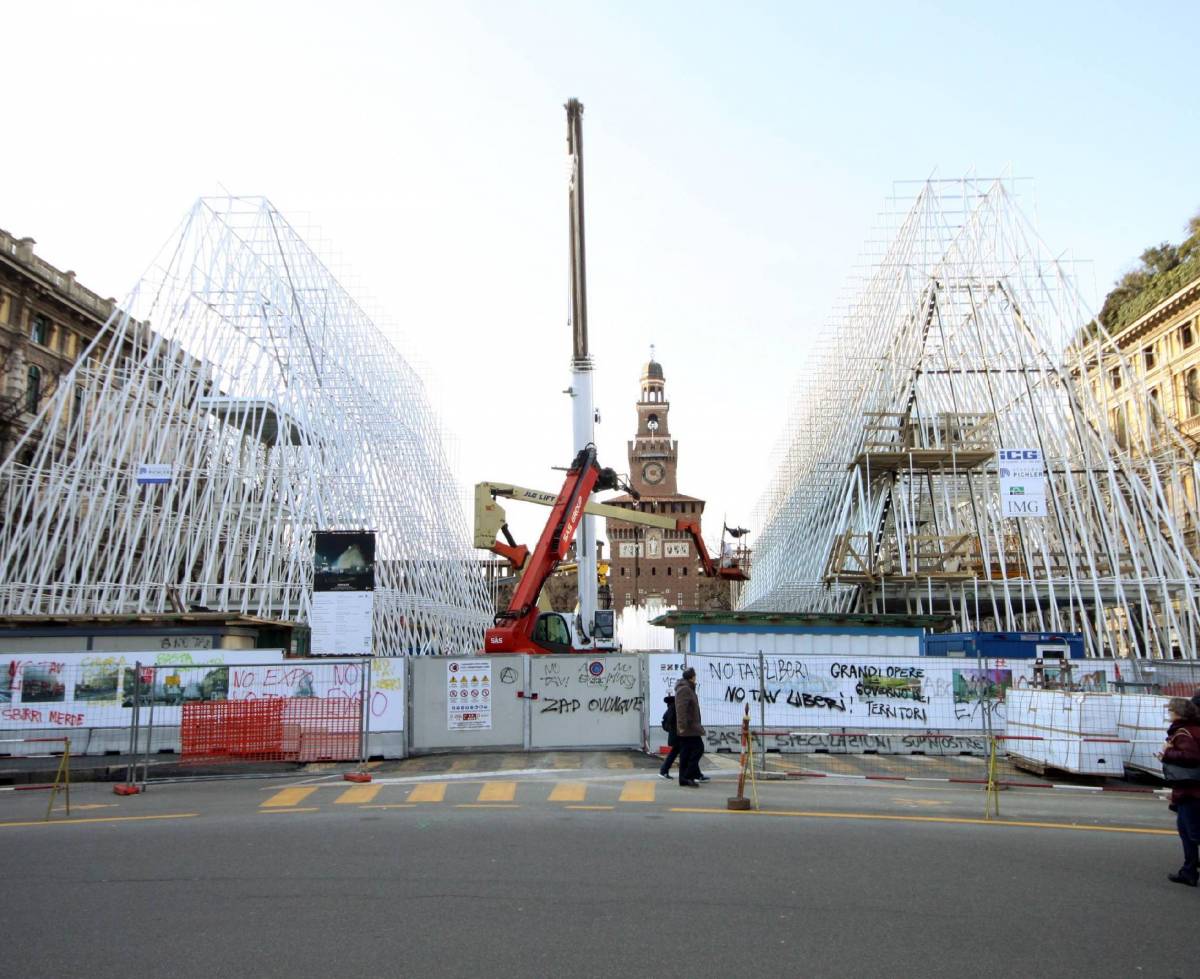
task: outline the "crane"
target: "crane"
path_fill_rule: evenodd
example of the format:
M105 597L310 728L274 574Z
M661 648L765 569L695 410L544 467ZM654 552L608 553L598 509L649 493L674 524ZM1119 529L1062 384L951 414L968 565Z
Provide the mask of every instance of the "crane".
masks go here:
M485 633L485 652L560 653L611 650L618 648L613 610L596 610L590 620L585 620L581 611L572 622L562 613L541 611L536 603L545 583L566 555L578 525L585 514L686 533L694 543L705 575L731 581L749 580L740 559L723 553L714 561L701 538L699 521L693 518L676 518L589 500L591 492L623 488L615 471L597 465L595 446L588 446L576 456L557 495L508 483L480 482L475 487L475 546L501 555L523 574L507 609L497 615L495 625ZM553 508L538 543L533 551L513 540L504 511L498 500L502 498L531 502Z

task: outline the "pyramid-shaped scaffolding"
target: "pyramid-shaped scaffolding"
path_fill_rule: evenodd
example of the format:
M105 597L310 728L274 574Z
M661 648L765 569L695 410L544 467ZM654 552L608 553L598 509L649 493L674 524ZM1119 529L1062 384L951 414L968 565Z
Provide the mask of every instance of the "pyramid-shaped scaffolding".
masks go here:
M420 377L265 198L202 198L190 211L178 234L45 405L0 467L0 614L83 615L147 613L199 608L306 622L310 613L315 529L363 529L377 532L374 648L377 655L476 651L490 617L490 603L476 565L440 431ZM166 485L139 484L138 468L149 463L166 468Z
M778 466L756 512L755 570L741 603L751 609L936 612L952 616L958 629L967 630L1083 632L1090 655L1194 656L1200 627L1195 549L1196 453L1161 410L1155 410L1130 363L1102 373L1077 337L1092 317L1081 300L1068 264L1049 255L1018 206L1015 180L974 178L901 185L890 199L846 308L825 336L806 383L800 385L777 454ZM1045 517L1003 516L998 453L1002 450L1034 450L1044 461ZM1114 390L1123 385L1145 409L1113 431Z

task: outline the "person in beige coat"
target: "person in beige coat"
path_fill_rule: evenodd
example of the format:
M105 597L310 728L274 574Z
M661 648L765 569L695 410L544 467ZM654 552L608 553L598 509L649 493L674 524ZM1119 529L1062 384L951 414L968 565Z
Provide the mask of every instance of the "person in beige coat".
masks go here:
M694 668L688 667L683 673L675 688L676 730L680 747L679 770L679 785L687 787L698 787L700 782L709 780L699 770L699 761L704 751L703 739L705 732L702 722L699 700L696 691L696 674Z

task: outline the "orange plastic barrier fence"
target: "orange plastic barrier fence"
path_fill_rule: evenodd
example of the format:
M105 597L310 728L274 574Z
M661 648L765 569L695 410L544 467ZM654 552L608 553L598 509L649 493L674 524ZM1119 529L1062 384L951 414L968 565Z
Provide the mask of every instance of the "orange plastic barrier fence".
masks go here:
M357 701L344 698L270 698L252 700L185 703L182 708L181 737L182 760L186 762L235 761L351 761L359 759L361 744L361 708Z

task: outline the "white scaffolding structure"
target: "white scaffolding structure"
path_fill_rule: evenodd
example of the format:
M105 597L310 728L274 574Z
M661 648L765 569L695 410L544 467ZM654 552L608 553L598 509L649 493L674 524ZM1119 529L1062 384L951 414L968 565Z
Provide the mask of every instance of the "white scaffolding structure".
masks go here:
M1097 369L1096 348L1117 349L1103 329L1091 345L1074 342L1082 325L1092 320L1066 264L1049 254L1016 204L1017 180L969 178L898 185L852 287L853 297L826 335L798 392L776 454L778 467L757 508L754 575L742 594L742 607L785 611L926 612L950 614L962 631L1082 631L1089 655L1196 656L1200 630L1196 544L1196 449L1150 401L1134 366L1122 357L1117 372ZM1005 518L1001 512L996 451L1002 448L1039 449L1045 461L1048 513L1040 518ZM1116 387L1146 409L1113 426Z
M268 200L231 197L198 200L171 243L55 392L0 467L0 612L9 615L102 615L203 609L308 622L313 574L313 530L356 529L376 531L375 654L392 655L477 651L491 610L434 413L419 377ZM145 463L171 467L169 484L139 485L136 470Z

